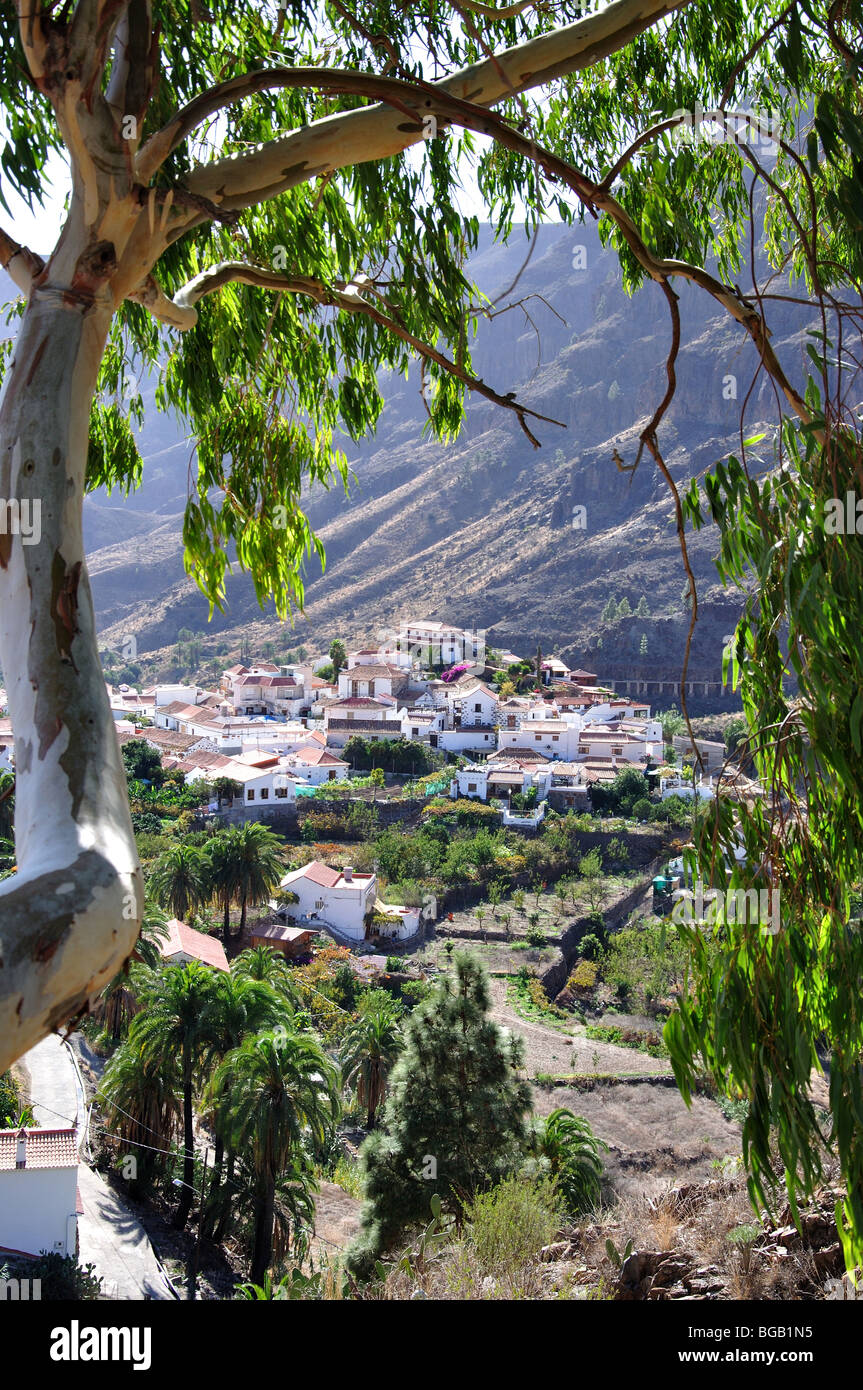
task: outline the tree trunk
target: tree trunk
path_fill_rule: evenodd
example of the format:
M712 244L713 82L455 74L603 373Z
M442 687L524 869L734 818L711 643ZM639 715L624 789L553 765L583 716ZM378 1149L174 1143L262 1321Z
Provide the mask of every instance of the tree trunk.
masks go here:
M223 929L223 943L226 949L229 943L230 937L230 916L231 898L226 891L224 906Z
M269 1176L262 1182L262 1189L259 1195L251 1276L252 1283L262 1283L271 1264L275 1193L275 1181Z
M183 1183L179 1204L172 1225L177 1229L183 1229L188 1219L194 1197L194 1134L191 1057L186 1056L184 1061L183 1109L184 1113L184 1150Z
M103 296L88 253L72 264L62 258L71 275L62 289L46 283L33 288L6 376L0 410L0 653L14 734L17 775L15 825L17 874L0 885L0 1072L51 1031L82 1012L127 959L138 936L143 901L142 882L128 804L125 775L98 654L93 606L83 552L82 509L90 407L114 306L106 291Z
M229 1147L227 1157L225 1180L221 1197L220 1213L217 1226L214 1235L214 1239L217 1243L223 1240L228 1226L231 1209L231 1199L235 1189L234 1176L236 1157L235 1151Z

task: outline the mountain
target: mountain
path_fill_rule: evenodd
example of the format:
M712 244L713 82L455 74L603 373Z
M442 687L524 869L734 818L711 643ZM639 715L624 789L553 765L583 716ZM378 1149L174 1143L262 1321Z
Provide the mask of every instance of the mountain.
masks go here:
M679 676L688 617L682 596L685 581L668 486L646 451L634 475L614 466L614 449L631 465L642 431L664 393L670 326L664 298L650 283L630 300L623 292L616 254L603 248L592 225L541 227L534 245L517 229L508 245L495 244L486 228L469 273L496 304L522 303L481 325L473 362L480 378L564 425L530 422L543 447L535 451L510 413L472 396L463 433L450 447L425 438L419 374L381 377L386 405L374 438L345 445L354 479L350 495L316 488L306 500L308 514L327 551L326 572L309 562L305 614L291 627L257 606L251 581L238 573L228 582L228 611L207 624L207 604L182 567L181 521L194 450L172 421L154 409L151 389L139 444L146 463L143 485L130 499L95 492L85 502L85 532L98 621L109 646L134 632L140 655L157 654L168 664L180 628L203 630L205 654L219 641L233 651L244 634L255 652L264 643L324 651L333 636L373 641L401 617L430 616L486 630L489 643L530 653L538 644L610 677L630 674L671 681ZM678 281L683 335L677 366L677 393L658 435L677 487L741 446L740 407L757 372L757 353L748 338L707 296ZM740 600L718 587L712 563L717 534L707 529L688 539L701 605L690 671L703 680L720 680L722 639L735 622ZM805 361L805 332L813 316L795 305L770 306L773 343L792 376ZM745 432L772 434L777 418L774 390L763 375L747 401ZM602 625L599 617L610 595L636 606L643 593L651 616Z

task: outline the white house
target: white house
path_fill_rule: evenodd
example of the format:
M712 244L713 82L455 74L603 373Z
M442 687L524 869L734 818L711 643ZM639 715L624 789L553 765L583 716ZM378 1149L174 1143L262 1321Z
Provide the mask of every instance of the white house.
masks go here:
M77 1229L78 1201L77 1195L78 1161L77 1136L74 1128L42 1129L22 1127L18 1130L0 1130L0 1251L35 1256L43 1252L75 1256L77 1252Z
M397 646L401 652L410 654L412 661L424 665L450 665L463 660L483 662L485 653L484 631L475 632L428 619L406 621L399 625Z
M343 747L354 734L369 739L398 739L402 733L402 722L395 701L370 697L352 696L334 701L327 706L324 712L325 732L328 743L335 747Z
M579 729L577 724L559 718L555 719L525 719L519 728L498 728L498 749L502 753L518 748L540 753L545 757L569 761L578 756L579 744Z
M478 726L489 727L494 726L498 713L498 694L475 676L465 676L446 685L445 697L449 711L452 727Z
M327 749L314 745L297 748L283 760L283 766L314 787L330 782L340 782L346 780L348 776L349 764Z
M356 873L348 866L342 871L333 869L319 861L312 862L285 875L281 882L281 889L297 895L298 903L286 909L288 915L302 922L319 922L323 925L329 925L350 939L359 942L365 940L367 923L373 913L377 895L377 879L374 873Z
M14 745L14 741L11 736L3 736L0 740L0 774L5 773L12 773L14 765L13 761Z
M338 688L340 697L344 698L360 696L375 697L396 697L405 689L409 682L409 677L406 671L398 666L375 662L341 669L338 679Z

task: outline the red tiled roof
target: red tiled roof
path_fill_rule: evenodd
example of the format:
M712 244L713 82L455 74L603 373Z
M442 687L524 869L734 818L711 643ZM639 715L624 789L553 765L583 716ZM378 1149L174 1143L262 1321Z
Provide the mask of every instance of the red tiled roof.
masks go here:
M75 1129L71 1128L55 1129L28 1128L23 1131L27 1137L25 1165L27 1169L58 1169L78 1166L78 1154ZM20 1130L1 1130L0 1135L0 1171L16 1170L17 1165L17 1146Z
M301 875L320 886L332 887L336 884L341 876L341 871L333 869L319 861L313 861L304 867Z
M166 924L169 934L167 940L160 943L161 956L166 960L177 954L182 953L216 969L227 971L229 967L223 945L218 939L204 934L177 919L172 919Z

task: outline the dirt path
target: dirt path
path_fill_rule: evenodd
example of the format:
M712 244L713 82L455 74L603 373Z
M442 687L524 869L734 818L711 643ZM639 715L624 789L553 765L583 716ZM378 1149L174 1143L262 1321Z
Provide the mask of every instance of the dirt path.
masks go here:
M493 977L490 982L492 997L491 1017L502 1026L522 1037L525 1043L527 1073L532 1077L539 1073L566 1075L581 1073L601 1073L611 1075L668 1075L670 1070L667 1060L653 1057L635 1049L591 1040L574 1024L572 1033L565 1033L521 1017L507 1001L507 979Z
M316 1263L320 1262L326 1254L333 1256L346 1247L359 1229L359 1213L362 1202L350 1196L340 1187L322 1180L316 1202L314 1230L312 1245Z

